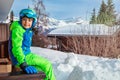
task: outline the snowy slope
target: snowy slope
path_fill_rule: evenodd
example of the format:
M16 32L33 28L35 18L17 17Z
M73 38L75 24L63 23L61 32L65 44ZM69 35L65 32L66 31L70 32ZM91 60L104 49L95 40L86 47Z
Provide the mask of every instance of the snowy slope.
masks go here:
M111 59L99 57L83 55L79 55L72 53L66 53L54 50L47 49L43 48L35 47L31 47L32 51L33 52L37 54L46 58L52 62L54 71L56 76L56 80L120 80L120 59Z

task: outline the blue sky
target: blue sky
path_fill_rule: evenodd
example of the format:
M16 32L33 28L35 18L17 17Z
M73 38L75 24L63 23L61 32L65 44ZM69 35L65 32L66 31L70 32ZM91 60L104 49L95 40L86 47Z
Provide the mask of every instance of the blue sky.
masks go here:
M90 18L90 16L92 12L93 8L97 8L95 9L98 10L101 4L101 2L102 0L43 0L44 4L46 8L46 12L50 15L48 16L58 19L65 19L75 17L80 17L85 20L89 20ZM12 10L13 10L16 16L18 16L19 11L24 8L27 8L29 4L31 6L33 5L31 1L33 0L14 0L13 7L12 5ZM120 12L120 0L113 0L113 2L115 6L115 10L118 12ZM105 0L103 1L107 2L107 0Z

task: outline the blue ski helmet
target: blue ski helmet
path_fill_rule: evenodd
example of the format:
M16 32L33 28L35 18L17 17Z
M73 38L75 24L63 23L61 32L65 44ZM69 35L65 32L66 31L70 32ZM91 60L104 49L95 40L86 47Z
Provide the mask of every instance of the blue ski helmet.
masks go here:
M20 18L20 23L23 17L33 18L34 19L32 25L32 27L34 27L37 21L37 15L35 11L31 9L27 8L29 9L22 9L19 14Z

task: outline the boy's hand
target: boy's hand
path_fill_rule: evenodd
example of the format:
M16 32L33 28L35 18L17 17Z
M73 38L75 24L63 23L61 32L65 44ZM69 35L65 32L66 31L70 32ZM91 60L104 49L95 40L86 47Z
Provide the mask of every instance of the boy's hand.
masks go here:
M37 73L37 72L36 68L32 66L29 66L25 68L25 72L28 74L33 74Z
M20 66L23 71L28 74L33 74L37 73L37 72L36 68L32 66L28 66L26 62L25 62L20 65Z

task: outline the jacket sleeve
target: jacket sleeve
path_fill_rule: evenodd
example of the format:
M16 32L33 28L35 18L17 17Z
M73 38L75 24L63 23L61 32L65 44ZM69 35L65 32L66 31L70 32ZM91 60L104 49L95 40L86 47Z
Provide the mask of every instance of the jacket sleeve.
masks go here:
M20 65L22 63L25 62L25 56L22 49L23 33L21 33L19 29L15 29L13 30L12 31L12 51L14 56L17 60Z

